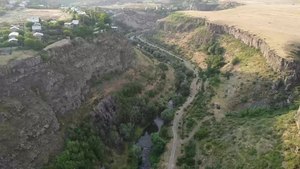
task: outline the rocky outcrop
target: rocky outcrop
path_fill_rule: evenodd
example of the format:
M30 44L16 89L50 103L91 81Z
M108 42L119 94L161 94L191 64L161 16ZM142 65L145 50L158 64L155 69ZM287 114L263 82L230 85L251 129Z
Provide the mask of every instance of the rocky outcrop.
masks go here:
M122 146L123 142L122 138L120 137L118 132L117 127L120 124L118 120L117 113L117 107L116 98L115 98L111 96L108 97L103 99L98 105L94 107L94 111L90 112L91 118L101 137L107 139L103 140L106 144L112 146L118 150L120 150Z
M251 47L253 47L260 50L265 58L268 64L276 71L286 72L288 76L286 77L285 81L285 85L293 84L293 83L297 82L300 78L299 74L300 70L300 66L299 62L294 59L289 58L285 58L281 56L278 55L275 50L271 49L267 42L261 38L246 31L244 31L240 29L233 26L215 24L207 21L206 24L209 30L213 32L213 33L224 34L224 33L229 34L240 40L247 45Z
M179 18L176 22L167 20L166 19L158 20L157 25L158 29L161 30L168 32L188 32L195 29L200 26L201 26L205 24L205 20L201 19L195 19L183 17L181 18Z
M63 136L59 129L61 125L57 117L61 115L72 111L80 106L85 99L93 79L101 78L104 74L117 71L123 71L130 67L134 62L132 49L127 40L115 35L106 34L92 41L88 41L78 38L74 40L63 40L51 45L45 49L41 56L37 56L23 60L13 62L8 65L0 67L0 162L0 168L11 169L41 168L42 165L48 161L49 156L61 148L63 141Z
M290 58L285 58L277 54L276 51L271 48L265 40L255 35L248 32L235 27L226 25L218 24L210 22L203 18L192 18L193 20L192 22L190 17L188 22L181 22L171 23L167 21L163 20L158 22L158 28L165 31L175 31L180 32L191 31L188 29L179 29L182 28L193 28L197 25L203 25L195 23L204 23L208 30L214 34L229 34L240 40L244 43L251 47L253 47L260 50L265 58L270 67L272 67L274 71L286 72L286 77L284 81L286 86L290 86L296 83L300 80L300 64L297 60Z

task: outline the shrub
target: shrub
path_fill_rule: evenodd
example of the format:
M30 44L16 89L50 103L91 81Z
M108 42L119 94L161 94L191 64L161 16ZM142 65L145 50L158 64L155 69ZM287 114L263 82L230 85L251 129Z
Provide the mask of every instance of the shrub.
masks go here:
M236 65L240 63L240 59L237 57L236 57L231 61L232 65Z
M172 120L173 120L174 115L175 111L172 109L168 109L164 110L161 114L161 117L164 121L168 123L169 122Z
M75 168L92 168L98 163L102 160L104 153L104 146L101 140L97 135L90 125L86 124L79 125L79 127L69 130L65 149L56 159L53 164L46 168L66 169Z
M200 141L201 140L205 138L209 135L209 131L205 128L200 128L195 135L195 138Z
M40 40L30 38L26 37L25 36L24 44L25 48L36 50L40 50L44 48L44 46Z

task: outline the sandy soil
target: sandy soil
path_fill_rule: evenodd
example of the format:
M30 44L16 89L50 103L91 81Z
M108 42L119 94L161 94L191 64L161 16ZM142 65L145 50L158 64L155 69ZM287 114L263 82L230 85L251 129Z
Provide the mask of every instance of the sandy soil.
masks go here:
M183 13L187 14L194 17L204 17L213 22L220 24L226 24L231 26L235 26L249 32L257 35L265 39L272 49L275 49L279 55L283 57L287 57L288 53L285 49L287 44L296 42L300 43L300 33L299 29L300 25L300 5L255 5L247 5L228 10L208 12L200 11L183 11Z
M219 0L222 2L234 1L245 4L295 4L300 2L299 0Z
M3 23L15 24L18 23L25 23L27 19L28 18L32 16L38 16L42 19L46 20L47 19L53 19L62 20L67 19L71 17L70 15L66 13L61 10L55 9L26 9L24 10L17 10L11 11L4 15L0 17L0 24Z

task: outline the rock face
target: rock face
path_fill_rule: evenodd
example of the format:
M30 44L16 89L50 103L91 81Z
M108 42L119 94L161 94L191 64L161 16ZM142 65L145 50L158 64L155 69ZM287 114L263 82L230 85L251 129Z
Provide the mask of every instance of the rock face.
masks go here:
M170 31L173 32L185 32L190 31L197 28L197 27L201 26L205 24L205 20L201 19L193 18L185 18L179 23L173 23L172 21L164 20L166 19L160 20L158 20L157 25L158 29L168 32Z
M231 35L240 40L247 45L251 47L253 47L260 50L265 58L268 64L276 71L280 71L287 72L288 76L285 81L285 85L289 85L289 84L297 82L300 78L299 74L300 70L300 64L296 60L289 58L284 58L280 56L272 49L270 47L266 42L266 41L255 35L253 35L247 32L233 26L223 25L219 25L214 23L206 22L206 27L207 25L208 29L214 33L222 34L226 33Z
M273 70L278 71L285 72L287 75L285 79L285 86L292 85L296 83L300 80L300 63L294 59L290 58L285 58L280 56L272 49L270 47L266 42L266 41L255 35L249 33L233 26L223 25L210 22L203 18L187 18L185 22L173 24L175 23L170 24L169 22L164 20L160 20L157 25L159 29L166 31L175 31L182 32L191 30L200 25L205 25L209 31L215 34L229 34L240 40L244 43L251 47L253 47L260 50L265 58L269 66L273 68Z
M131 47L126 40L115 35L110 35L106 34L92 41L87 41L79 38L74 40L63 40L47 47L41 57L37 56L24 60L11 63L8 65L0 67L0 168L13 169L41 168L42 165L48 161L49 156L60 149L63 143L63 134L59 132L60 126L57 116L72 111L80 106L89 90L92 81L107 73L125 70L134 64L134 55Z
M92 112L90 112L91 118L94 125L97 129L98 132L101 137L102 138L107 138L104 140L105 144L113 147L117 150L122 150L124 141L120 136L118 131L117 126L119 126L121 122L119 122L117 115L117 111L118 109L116 101L116 98L112 96L108 96L100 101L94 108Z

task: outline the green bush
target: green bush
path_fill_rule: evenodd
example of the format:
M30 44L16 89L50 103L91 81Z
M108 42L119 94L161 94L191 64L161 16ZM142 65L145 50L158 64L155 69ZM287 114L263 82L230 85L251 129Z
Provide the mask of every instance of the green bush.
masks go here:
M240 59L237 57L236 57L231 61L232 65L236 65L240 63Z
M100 138L88 123L79 126L79 127L72 129L68 132L68 137L64 151L56 157L55 161L46 168L53 169L51 168L62 169L79 169L83 168L90 169L94 169L95 165L102 161L104 153L104 146Z
M168 66L166 64L162 63L161 62L158 66L161 70L166 71L168 70Z
M40 50L44 48L44 47L43 43L39 40L37 39L29 38L25 37L24 44L25 48L30 49L36 50Z
M165 150L166 142L163 138L160 137L158 133L154 133L151 135L151 139L153 144L150 155L150 160L153 168L156 168L158 163L159 163L159 161L160 157Z
M200 141L201 140L205 138L209 135L209 131L205 128L200 128L195 135L195 138Z
M93 29L92 27L84 26L80 26L75 28L74 27L73 34L78 37L84 37L82 38L89 37L93 36Z
M167 109L162 112L161 113L161 118L167 123L173 120L175 111L174 109Z

